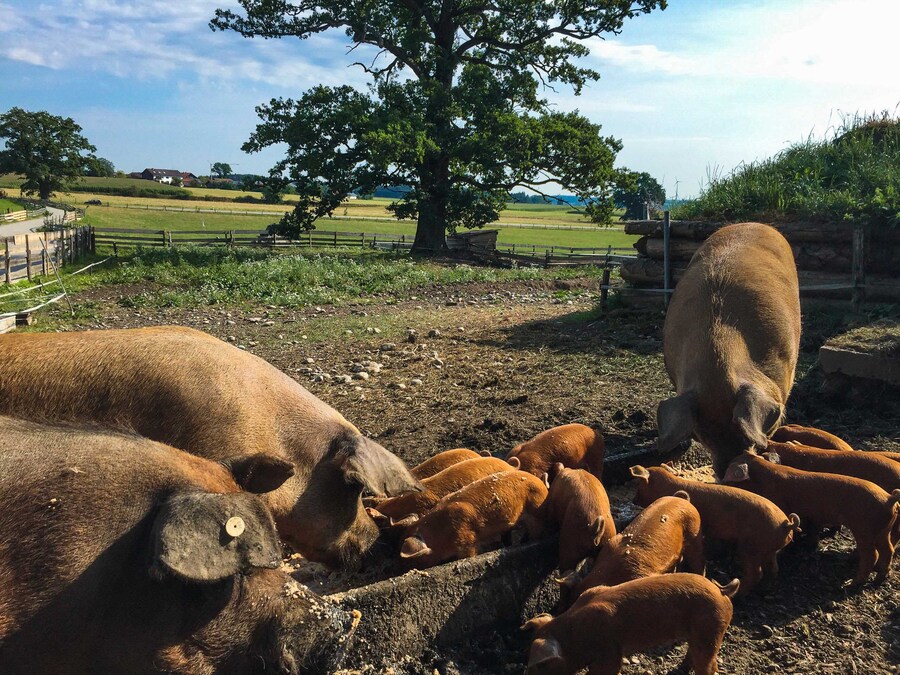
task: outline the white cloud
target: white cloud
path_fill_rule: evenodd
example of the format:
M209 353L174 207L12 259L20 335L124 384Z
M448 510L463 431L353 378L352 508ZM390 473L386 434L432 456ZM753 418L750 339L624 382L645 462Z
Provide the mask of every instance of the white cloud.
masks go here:
M606 40L594 38L587 41L587 45L591 51L591 57L597 59L601 65L610 66L643 73L658 73L674 75L682 75L691 73L696 68L691 59L662 49L652 44L642 44L630 45L618 40Z

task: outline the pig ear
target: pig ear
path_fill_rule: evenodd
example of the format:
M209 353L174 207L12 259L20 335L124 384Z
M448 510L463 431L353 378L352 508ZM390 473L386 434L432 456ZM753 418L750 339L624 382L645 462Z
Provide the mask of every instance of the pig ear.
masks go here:
M733 463L728 466L723 480L725 482L740 482L749 480L749 468L747 462L741 463Z
M605 520L602 516L598 516L591 525L591 529L594 535L593 542L595 546L600 546L602 542L602 538L604 533L606 524Z
M294 475L294 466L291 462L267 453L256 453L227 459L221 462L232 474L235 480L245 491L255 493L264 493L277 489L287 480Z
M197 492L176 494L163 503L155 520L151 536L154 562L152 572L159 576L167 572L187 581L206 583L218 581L239 573L249 572L253 568L278 568L281 560L281 551L272 517L258 497L245 493L216 494Z
M530 651L527 672L563 672L565 664L558 641L552 638L535 640Z
M430 554L432 551L419 536L413 536L405 539L401 547L400 557L404 559L412 559Z
M659 466L665 470L674 475L678 475L678 473L674 466L672 462L664 462Z
M683 490L677 490L672 496L683 499L689 502L691 501L690 495L687 491Z
M657 408L658 446L662 452L668 452L675 449L680 443L689 439L693 433L695 425L697 412L697 398L695 392L687 392L661 402Z
M365 513L380 527L385 527L391 524L391 519L383 514L375 508L371 507L365 507Z
M421 484L409 471L405 464L397 457L375 442L361 435L338 438L334 443L335 461L343 473L346 481L358 485L364 490L377 497L394 496L413 491L419 492L423 489Z
M526 621L519 629L523 631L533 631L538 629L550 622L554 618L549 613L542 613Z
M415 524L420 520L420 516L417 514L411 514L399 520L394 520L393 518L389 518L389 526L393 528L397 527L402 528L406 528L411 526Z
M649 471L644 467L640 465L636 465L629 468L630 473L634 478L641 479L645 481L648 481L650 477Z
M767 435L776 429L783 416L784 411L782 406L758 387L750 384L744 384L738 389L733 415L733 421L739 428L747 443L752 443L755 448L764 449L768 443ZM740 450L749 449L745 447Z
M521 463L518 457L513 456L508 458L507 461L515 470L521 469Z
M481 450L478 454L483 457L493 457L493 456L490 452L486 450Z

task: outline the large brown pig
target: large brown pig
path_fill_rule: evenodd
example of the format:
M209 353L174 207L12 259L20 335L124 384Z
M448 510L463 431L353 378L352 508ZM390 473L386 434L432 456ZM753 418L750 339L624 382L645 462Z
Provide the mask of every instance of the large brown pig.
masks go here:
M471 483L496 473L515 470L512 466L502 459L491 457L479 457L454 464L428 478L422 480L423 491L413 492L379 501L370 512L395 521L400 520L412 514L422 515L431 509L444 497Z
M771 440L783 443L795 441L807 446L844 451L851 451L855 450L846 441L826 431L812 427L806 427L794 424L790 424L779 427L772 435Z
M482 546L492 543L520 523L524 525L529 536L535 537L543 531L545 516L544 505L548 492L545 482L530 474L519 471L506 471L481 479L446 497L431 511L410 528L401 548L401 557L414 567L427 568L451 559L471 557L477 554Z
M607 542L597 555L590 572L585 576L577 570L561 578L561 593L560 606L565 607L589 589L598 586L612 586L643 577L673 572L682 560L687 571L702 574L705 568L700 514L684 492L677 496L665 497L656 500L647 507L621 532Z
M763 496L775 503L784 511L798 514L807 532L815 534L822 526L845 526L851 531L856 542L859 564L853 584L863 584L874 569L876 573L875 583L883 582L889 572L894 550L892 532L900 510L900 489L889 494L873 483L854 477L815 472L809 472L781 465L777 453L766 453L765 458L752 453L744 453L733 460L727 470L724 481Z
M565 467L586 469L599 479L602 475L605 452L605 444L603 436L599 431L582 424L574 423L555 427L540 433L530 440L514 447L507 456L507 460L514 466L539 477L548 472L555 463L562 463Z
M616 528L611 514L608 496L601 482L590 473L581 469L570 469L558 464L553 469L554 476L548 495L548 520L557 524L560 530L559 557L559 569L563 571L573 570L583 558L595 555L604 543L616 535Z
M193 675L260 672L329 672L351 625L350 616L324 603L278 568L281 556L274 523L262 499L240 488L273 472L265 456L240 459L241 472L137 436L45 426L0 417L0 628L0 671L5 674L174 673Z
M662 497L682 491L690 495L691 503L700 514L704 538L733 544L741 567L740 594L748 593L761 579L765 570L773 579L777 574L777 553L791 542L800 524L799 518L795 513L788 516L771 501L754 493L733 487L684 479L676 475L668 465L646 468L639 466L631 467L631 475L635 477L636 489L634 504L645 507Z
M46 334L13 334L0 336L0 413L33 420L78 420L112 428L123 428L214 461L262 452L290 461L295 471L280 488L264 495L282 537L306 557L333 565L355 566L378 536L378 528L365 512L360 497L364 489L376 495L395 495L420 487L399 459L362 434L341 415L277 369L257 357L199 331L178 327Z
M544 613L529 620L521 629L535 631L525 675L573 675L586 667L591 675L614 675L620 672L624 656L676 641L688 641L688 648L683 667L686 672L692 668L697 675L715 675L718 652L733 614L731 599L740 586L737 579L723 587L697 574L670 574L638 579L610 587L595 588L583 594L571 608L556 618Z
M747 449L765 449L767 437L776 429L784 415L784 407L793 384L800 339L800 311L798 278L790 246L774 228L758 223L744 223L721 228L700 246L673 294L664 325L664 353L666 369L678 395L659 403L657 417L660 450L668 452L692 436L712 453L714 470L720 478L731 459Z
M768 451L777 453L781 464L801 470L851 476L872 482L888 492L900 488L900 463L874 452L837 452L833 450L791 443L782 443L770 441L768 445Z

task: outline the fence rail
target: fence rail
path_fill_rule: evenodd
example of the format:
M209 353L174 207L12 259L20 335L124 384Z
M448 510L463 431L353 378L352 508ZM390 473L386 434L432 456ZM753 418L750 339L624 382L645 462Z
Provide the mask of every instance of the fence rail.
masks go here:
M4 282L9 283L26 278L30 281L34 276L51 274L53 265L61 266L92 250L92 237L91 228L87 226L79 227L51 232L41 232L22 234L0 238L0 273Z
M248 246L270 248L308 247L315 248L373 248L387 250L403 250L411 248L413 240L412 235L363 232L348 232L313 230L294 239L271 234L265 231L236 229L223 231L203 230L140 230L136 229L96 227L94 231L96 245L115 249L141 246L166 247L184 244L203 246ZM636 255L633 248L593 247L573 247L537 244L499 245L495 253L501 258L525 264L564 265L615 265ZM476 252L494 253L490 251L473 248Z

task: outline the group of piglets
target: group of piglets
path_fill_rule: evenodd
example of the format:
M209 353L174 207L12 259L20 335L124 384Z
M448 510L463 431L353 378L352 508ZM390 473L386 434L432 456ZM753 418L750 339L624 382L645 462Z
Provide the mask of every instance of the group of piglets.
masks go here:
M747 452L730 462L721 485L682 478L670 464L648 468L634 465L635 503L645 509L618 535L612 522L599 528L604 535L592 563L587 558L561 577L560 615L543 614L528 621L522 629L534 631L527 673L574 673L588 666L592 672L619 673L622 656L651 647L683 639L689 643L684 665L698 673L717 673L717 654L732 615L731 597L751 591L765 575L775 578L778 553L799 533L802 520L806 535L814 541L824 526L847 526L857 542L859 565L853 584L865 583L874 569L878 583L887 576L900 529L900 460L888 453L855 452L846 442L822 430L790 425L779 427L762 454ZM741 576L723 587L703 577L705 569L704 542L727 545L734 552ZM566 526L562 527L560 569L566 569L571 559L564 559ZM582 528L588 528L588 518L581 518Z
M489 546L510 540L514 530L523 530L529 539L536 538L553 524L562 526L561 556L572 565L593 552L615 530L609 512L609 502L600 480L605 446L601 433L583 424L568 424L544 431L531 440L515 447L504 460L461 448L441 452L410 471L422 483L422 491L385 499L367 499L368 512L389 539L400 542L400 557L411 567L427 568L449 560L471 557Z

